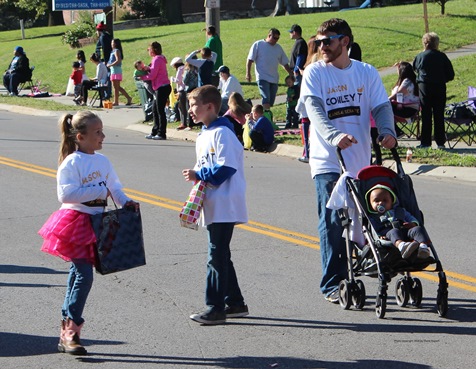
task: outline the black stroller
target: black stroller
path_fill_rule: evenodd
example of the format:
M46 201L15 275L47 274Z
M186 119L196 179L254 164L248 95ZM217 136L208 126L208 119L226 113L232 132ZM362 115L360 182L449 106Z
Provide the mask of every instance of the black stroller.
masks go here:
M417 278L411 276L411 272L421 271L438 273L439 280L436 301L436 305L439 316L446 316L448 309L448 286L445 274L435 249L430 241L428 245L432 255L424 259L419 259L415 256L408 259L403 259L399 250L389 241L381 239L372 226L367 210L367 202L365 195L369 189L382 181L391 184L399 199L400 205L416 217L420 225L423 226L423 215L418 206L411 179L404 171L396 149L391 149L396 164L397 172L383 166L373 165L364 168L360 171L355 179L348 176L345 180L346 187L359 219L349 219L349 209L343 209L339 211L342 222L345 229L348 266L348 279L341 281L339 287L339 302L342 308L348 310L352 304L356 309L363 309L366 297L364 283L354 278L361 276L373 277L378 279L378 288L376 298L375 311L378 318L384 318L386 311L388 282L397 275L404 275L397 281L395 289L397 304L402 307L409 305L420 307L423 295L422 282ZM350 239L352 222L361 222L364 241L363 246ZM345 164L340 149L336 149L342 172L346 171Z

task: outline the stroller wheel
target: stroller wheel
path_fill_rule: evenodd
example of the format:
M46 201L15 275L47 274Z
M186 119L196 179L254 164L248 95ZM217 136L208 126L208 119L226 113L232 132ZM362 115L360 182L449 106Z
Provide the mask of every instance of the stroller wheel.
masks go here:
M352 296L352 301L355 308L359 310L362 310L365 304L366 297L366 293L364 284L361 280L357 280L356 283Z
M404 277L398 280L395 287L395 292L397 303L400 307L406 307L407 304L409 300L410 291L409 284L406 278Z
M339 285L339 303L341 307L345 310L349 309L351 304L350 287L350 282L346 281L347 280L342 280Z
M383 319L385 317L386 309L386 298L385 296L381 297L382 296L377 296L376 304L375 309L376 314L379 319Z
M421 281L417 278L413 278L413 282L410 289L410 304L418 308L421 306L422 298L423 294L422 285Z

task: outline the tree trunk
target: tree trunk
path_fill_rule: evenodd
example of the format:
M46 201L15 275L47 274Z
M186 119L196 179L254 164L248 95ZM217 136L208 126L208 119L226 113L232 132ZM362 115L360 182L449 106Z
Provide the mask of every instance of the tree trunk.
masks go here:
M65 25L65 24L62 11L52 11L52 1L47 1L48 24L48 26L52 26Z
M301 12L300 11L297 0L277 0L275 8L271 16L281 16L286 14L286 12L291 15L292 14L298 14Z
M181 1L179 0L162 0L162 3L163 15L167 20L170 24L180 24L184 23L182 12Z

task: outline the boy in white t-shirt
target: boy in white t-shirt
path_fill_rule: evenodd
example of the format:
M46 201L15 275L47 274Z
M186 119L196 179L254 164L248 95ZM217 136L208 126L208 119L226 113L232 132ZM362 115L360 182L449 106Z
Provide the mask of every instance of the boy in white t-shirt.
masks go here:
M243 147L236 137L233 126L228 119L218 116L221 104L221 95L217 88L210 85L206 85L193 90L189 95L189 113L195 123L203 122L204 127L196 142L196 149L197 161L193 169L184 169L182 173L186 181L194 181L201 180L207 182L207 187L205 197L203 201L203 222L208 232L208 255L205 299L208 309L202 313L192 314L190 319L206 325L224 324L227 318L236 318L248 315L248 308L241 293L233 264L231 260L230 244L235 224L245 223L248 221L245 197L246 184L244 176Z

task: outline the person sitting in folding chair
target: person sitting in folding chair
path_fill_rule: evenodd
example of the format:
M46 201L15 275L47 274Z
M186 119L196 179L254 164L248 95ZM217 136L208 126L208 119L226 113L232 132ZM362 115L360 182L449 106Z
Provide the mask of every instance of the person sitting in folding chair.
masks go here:
M18 96L18 88L19 84L24 82L31 81L32 73L29 64L29 60L21 46L17 46L14 50L14 56L8 68L5 72L3 76L3 83L5 87L8 91L11 96Z
M92 53L89 60L96 65L96 74L94 78L83 81L82 86L82 105L87 105L88 95L88 91L95 88L99 96L97 96L100 100L100 105L102 105L102 100L105 98L104 93L107 89L108 71L106 65L102 62L97 54ZM95 101L97 99L92 99L91 106ZM103 86L104 88L97 89L97 88Z
M419 110L419 93L418 86L416 82L416 76L410 63L406 62L400 62L398 65L398 78L389 98L395 118L395 128L398 138L406 134L396 123L399 122L405 121L406 119L415 117Z
M406 62L400 62L398 65L398 78L396 83L389 98L392 104L394 115L404 118L411 118L419 111L419 93L418 86L416 82L416 76L410 63Z

